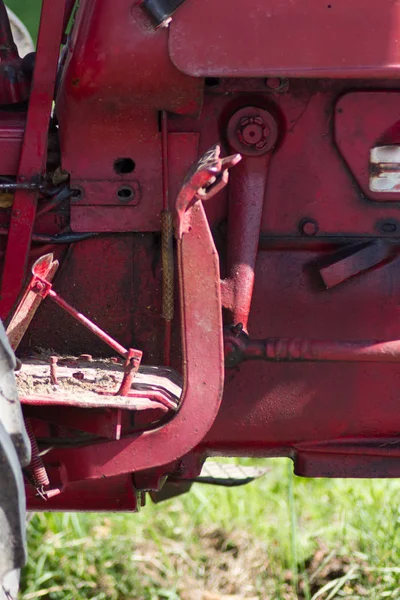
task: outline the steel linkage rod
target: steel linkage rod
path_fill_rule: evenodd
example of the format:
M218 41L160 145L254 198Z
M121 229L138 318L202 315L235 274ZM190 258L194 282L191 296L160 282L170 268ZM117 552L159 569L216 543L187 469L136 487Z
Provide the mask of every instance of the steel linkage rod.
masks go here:
M230 327L225 333L224 339L225 343L225 362L227 367L234 367L247 360L261 360L277 362L282 361L304 362L309 361L338 362L400 362L400 340L385 341L367 340L344 341L338 340L319 340L304 338L282 338L252 339L238 327Z
M168 119L166 111L162 111L162 164L163 200L163 209L161 215L162 258L162 310L165 323L164 336L164 354L163 361L166 366L170 365L172 320L174 316L174 265L173 242L173 220L172 213L169 206L169 179L168 156Z

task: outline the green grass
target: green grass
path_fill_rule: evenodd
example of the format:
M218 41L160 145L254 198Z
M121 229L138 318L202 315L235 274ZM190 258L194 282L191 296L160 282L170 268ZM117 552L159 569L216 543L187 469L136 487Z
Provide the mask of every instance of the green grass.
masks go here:
M29 30L34 40L36 40L39 23L40 15L41 0L6 0L6 4L10 7L24 23Z
M399 503L400 481L309 480L292 477L290 463L285 460L271 461L271 472L262 479L242 488L227 489L196 485L188 495L157 505L149 504L137 515L36 514L29 525L30 558L23 577L23 599L44 598L63 600L82 598L101 600L155 599L182 600L212 600L228 595L267 600L354 598L400 598L400 522Z

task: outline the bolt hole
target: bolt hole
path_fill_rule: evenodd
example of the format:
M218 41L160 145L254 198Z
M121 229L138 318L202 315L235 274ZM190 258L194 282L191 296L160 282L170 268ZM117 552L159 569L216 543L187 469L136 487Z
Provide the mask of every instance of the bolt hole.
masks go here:
M131 158L127 157L122 157L124 158L119 158L114 161L114 171L118 174L125 174L132 173L135 169L136 164L135 163Z
M208 77L206 78L205 79L205 86L211 88L215 88L219 86L221 81L220 78L214 77Z
M381 225L381 231L384 233L395 233L397 229L397 227L395 223L386 222Z
M70 196L71 201L77 201L81 200L84 196L84 192L82 188L78 187L72 189L71 198Z
M328 7L326 8L331 9L332 7L332 5L330 4L326 6Z
M117 195L120 201L126 202L130 200L134 197L134 193L132 188L128 186L124 186L124 187L119 188L117 192Z

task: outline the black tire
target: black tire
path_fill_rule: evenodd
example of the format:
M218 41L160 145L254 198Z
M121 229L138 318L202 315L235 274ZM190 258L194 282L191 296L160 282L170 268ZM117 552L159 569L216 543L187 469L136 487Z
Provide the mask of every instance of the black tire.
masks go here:
M30 461L30 443L25 429L14 372L16 367L16 359L9 343L3 326L0 321L0 600L17 600L20 570L26 563L26 503L22 468L28 465Z

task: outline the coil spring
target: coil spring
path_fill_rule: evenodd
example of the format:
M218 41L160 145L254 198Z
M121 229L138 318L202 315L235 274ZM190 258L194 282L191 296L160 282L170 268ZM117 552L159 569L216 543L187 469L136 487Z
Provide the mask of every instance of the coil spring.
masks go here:
M32 454L31 462L28 469L34 481L34 485L38 488L46 487L50 484L46 469L42 460L39 453L39 450L30 419L25 419L25 425L31 445L31 456Z

